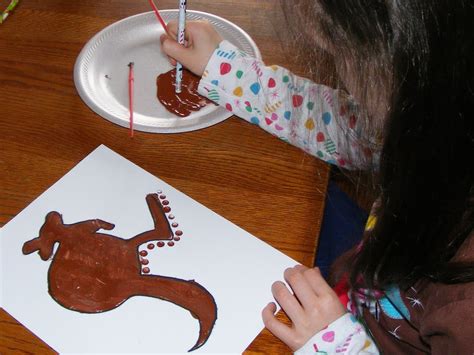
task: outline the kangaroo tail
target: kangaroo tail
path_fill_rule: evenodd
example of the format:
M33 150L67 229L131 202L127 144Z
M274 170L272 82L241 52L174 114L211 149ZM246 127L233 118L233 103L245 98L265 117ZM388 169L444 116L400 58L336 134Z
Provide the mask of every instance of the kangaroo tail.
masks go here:
M189 351L195 350L204 345L211 333L215 322L217 318L217 306L213 296L202 286L193 280L188 281L174 278L155 275L145 275L132 282L134 294L159 298L173 303L184 308L184 309L189 310L193 317L199 321L200 328L199 337L196 343Z

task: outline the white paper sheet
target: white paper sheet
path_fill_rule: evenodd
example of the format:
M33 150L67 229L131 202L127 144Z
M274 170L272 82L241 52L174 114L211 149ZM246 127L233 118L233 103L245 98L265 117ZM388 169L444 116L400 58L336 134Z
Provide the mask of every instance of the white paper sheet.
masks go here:
M3 308L58 352L65 353L180 353L188 351L197 340L199 327L197 320L191 317L189 312L169 302L149 297L133 297L114 310L97 314L84 314L68 310L56 303L48 293L47 276L50 261L43 262L37 253L22 255L22 247L25 242L37 236L47 213L53 210L60 212L66 224L97 218L116 224L113 230L99 232L127 239L154 227L145 199L147 194L162 190L166 195L183 235L174 247L154 248L147 256L151 273L189 280L194 279L203 286L214 296L218 309L218 317L209 340L195 352L212 353L242 353L262 329L261 310L272 298L270 288L273 281L280 279L285 268L295 265L295 261L258 239L104 146L100 146L0 230L0 243L1 299Z

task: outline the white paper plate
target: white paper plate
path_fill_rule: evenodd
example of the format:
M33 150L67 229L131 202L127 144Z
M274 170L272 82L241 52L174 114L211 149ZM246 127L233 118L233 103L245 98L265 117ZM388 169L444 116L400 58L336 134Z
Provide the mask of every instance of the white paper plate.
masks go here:
M124 127L129 127L128 76L128 63L134 62L135 83L134 88L134 129L154 133L175 133L195 130L211 126L224 120L232 115L227 110L213 105L209 105L185 118L179 117L167 111L156 98L156 78L160 74L173 68L161 51L159 38L164 31L152 11L123 19L107 27L95 35L83 48L76 61L74 71L74 81L78 92L83 101L95 112L110 121ZM222 18L204 12L187 11L187 20L205 19L210 22L223 37L254 57L261 58L260 52L252 39L241 28ZM163 10L159 11L166 22L177 18L178 10Z

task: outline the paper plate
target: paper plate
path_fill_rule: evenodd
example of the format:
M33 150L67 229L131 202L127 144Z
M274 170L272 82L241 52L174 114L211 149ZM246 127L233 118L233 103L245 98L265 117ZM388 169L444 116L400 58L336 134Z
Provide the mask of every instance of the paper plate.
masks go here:
M173 68L161 51L159 38L164 31L152 11L123 19L107 27L95 35L83 48L76 61L74 71L74 81L78 92L83 101L95 112L106 119L123 127L129 127L128 76L130 62L134 62L134 129L147 132L160 133L175 133L198 130L218 123L233 115L226 110L211 104L185 118L179 117L167 111L157 99L156 77L160 74ZM187 21L204 19L210 22L223 37L254 57L261 58L259 50L249 35L233 23L214 15L196 11L187 11ZM166 21L177 19L178 10L163 10L159 12Z

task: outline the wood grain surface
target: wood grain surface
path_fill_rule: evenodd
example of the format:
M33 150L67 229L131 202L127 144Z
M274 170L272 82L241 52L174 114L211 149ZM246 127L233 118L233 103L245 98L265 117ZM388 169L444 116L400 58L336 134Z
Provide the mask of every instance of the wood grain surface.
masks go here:
M127 129L115 125L95 114L80 99L73 84L73 69L76 58L84 45L98 31L120 19L150 10L147 1L113 0L106 1L22 0L12 15L0 27L0 227L8 222L99 145L104 144L125 157L254 235L305 265L313 265L324 204L329 169L327 165L236 117L209 128L188 133L167 135L136 132L133 139L129 138ZM235 23L248 32L258 45L267 64L280 64L302 74L305 70L294 62L284 43L284 20L277 0L203 0L189 2L189 8L219 15ZM0 354L54 354L53 350L23 327L4 311L0 309ZM246 353L284 354L291 351L265 329L249 347ZM160 9L176 8L177 0L156 2Z

